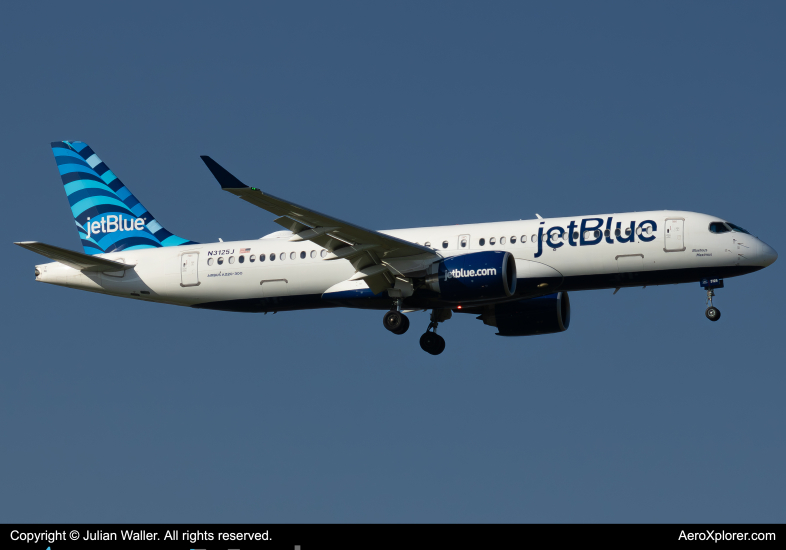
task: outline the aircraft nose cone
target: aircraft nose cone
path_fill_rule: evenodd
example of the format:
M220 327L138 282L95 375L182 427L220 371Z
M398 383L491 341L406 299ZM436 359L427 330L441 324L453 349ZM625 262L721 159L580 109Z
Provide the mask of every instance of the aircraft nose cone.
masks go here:
M759 246L759 255L758 259L760 264L765 267L769 266L777 260L778 256L777 252L771 247L765 243L761 242Z

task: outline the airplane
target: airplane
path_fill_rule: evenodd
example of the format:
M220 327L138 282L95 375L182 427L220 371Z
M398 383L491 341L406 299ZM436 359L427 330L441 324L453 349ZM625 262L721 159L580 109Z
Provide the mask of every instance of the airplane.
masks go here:
M594 215L513 221L390 230L370 230L280 198L243 183L209 156L200 157L224 190L278 217L272 221L284 228L257 239L229 242L200 243L176 236L164 228L84 141L61 141L51 145L84 251L78 252L35 241L14 243L55 261L35 266L35 280L41 282L131 299L213 310L262 313L337 307L384 310L383 326L394 335L403 335L411 325L406 313L430 310L430 323L419 341L423 350L435 356L445 351L445 339L437 333L438 325L458 313L472 314L503 336L526 336L565 332L571 323L568 292L648 286L699 282L707 294L706 318L717 322L721 312L711 303L716 289L724 287L724 279L756 272L777 260L776 251L740 226L708 214L671 210Z

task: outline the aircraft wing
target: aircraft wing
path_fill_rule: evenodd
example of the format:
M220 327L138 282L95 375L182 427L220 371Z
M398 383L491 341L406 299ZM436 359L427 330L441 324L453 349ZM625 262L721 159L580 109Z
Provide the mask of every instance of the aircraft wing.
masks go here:
M425 255L425 260L433 256L433 262L441 258L432 249L347 222L266 193L257 188L247 186L208 156L200 156L223 189L254 205L278 216L275 222L294 233L290 241L310 240L332 253L326 259L348 259L357 270L352 280L363 279L375 294L392 286L395 282L395 270L386 265L389 260Z
M121 271L130 269L134 266L62 248L44 243L33 241L27 242L15 242L14 244L37 253L58 262L80 271L101 272L108 272Z

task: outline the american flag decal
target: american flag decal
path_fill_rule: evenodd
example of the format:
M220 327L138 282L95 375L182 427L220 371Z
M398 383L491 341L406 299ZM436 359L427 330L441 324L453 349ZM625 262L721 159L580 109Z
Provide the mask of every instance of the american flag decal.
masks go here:
M250 248L242 248L239 253L241 254L246 253L250 253Z

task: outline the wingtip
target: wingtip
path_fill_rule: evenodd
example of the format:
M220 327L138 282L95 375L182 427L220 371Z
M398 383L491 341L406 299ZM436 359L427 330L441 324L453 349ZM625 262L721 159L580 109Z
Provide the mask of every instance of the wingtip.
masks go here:
M200 157L206 165L223 189L230 189L247 188L248 186L244 184L210 157L206 155L201 155Z

